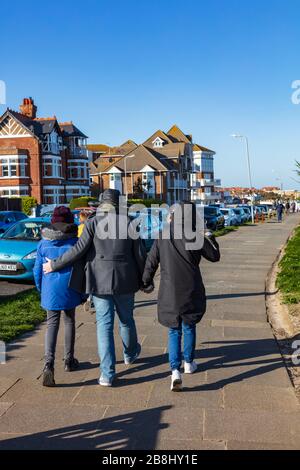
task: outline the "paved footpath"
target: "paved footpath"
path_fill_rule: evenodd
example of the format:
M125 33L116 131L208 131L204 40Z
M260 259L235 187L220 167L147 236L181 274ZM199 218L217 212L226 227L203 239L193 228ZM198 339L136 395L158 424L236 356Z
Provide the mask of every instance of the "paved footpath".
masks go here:
M62 361L62 337L60 333L56 370L57 389L46 389L41 386L39 378L42 370L44 324L34 334L28 334L8 347L8 363L0 366L0 449L216 449L287 449L300 448L300 409L266 316L265 301L265 279L272 263L294 227L300 222L299 215L291 216L282 224L270 223L254 227L246 227L221 239L222 261L217 265L202 262L202 270L208 294L208 312L198 328L197 359L200 365L199 372L192 376L184 377L184 392L177 394L169 392L169 375L166 351L167 331L156 322L156 292L148 296L141 294L137 295L135 315L143 351L140 360L131 368L122 365L121 344L117 341L118 371L117 387L111 389L100 388L97 384L98 371L94 315L78 311L77 326L77 356L83 362L81 370L71 374L64 373Z

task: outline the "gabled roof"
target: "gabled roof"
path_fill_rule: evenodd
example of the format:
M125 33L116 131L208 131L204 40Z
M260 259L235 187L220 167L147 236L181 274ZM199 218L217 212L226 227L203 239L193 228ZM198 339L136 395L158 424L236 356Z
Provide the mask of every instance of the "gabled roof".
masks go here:
M29 127L28 125L30 120L21 114L14 111L8 108L7 109L2 115L0 118L0 123L6 123L4 122L10 119L14 120L26 133L30 135L35 136L34 131L34 129Z
M97 174L98 173L105 172L106 170L123 158L123 156L114 156L104 155L99 157L93 162Z
M149 147L153 148L153 141L158 137L163 140L166 144L172 143L172 141L163 131L159 130L158 130L144 142L143 145Z
M137 144L132 140L127 140L127 141L120 145L119 149L123 150L125 153L126 154L132 151L136 148L137 148L138 144Z
M177 142L179 143L171 143L162 147L153 149L150 150L153 152L157 152L155 153L161 154L162 157L167 157L171 159L176 159L185 154L186 147L186 143L182 142Z
M87 136L83 133L74 125L72 121L68 122L58 123L62 131L64 137L74 137L87 138Z
M87 147L87 149L93 152L101 153L105 153L109 151L110 147L108 145L104 144L88 144Z
M142 170L147 164L157 171L167 171L172 169L176 170L176 165L171 161L166 159L161 155L157 154L157 152L153 152L148 148L141 143L134 151L134 157L130 158L123 157L117 162L112 163L109 168L106 169L107 172L110 168L115 166L125 172L125 158L126 158L126 171L129 172L133 171L138 172Z
M173 142L180 142L191 143L191 136L189 136L185 135L177 125L173 125L167 133L167 134L172 141L173 139Z
M195 144L193 147L193 151L199 151L206 152L214 154L216 153L214 151L202 146L198 144Z

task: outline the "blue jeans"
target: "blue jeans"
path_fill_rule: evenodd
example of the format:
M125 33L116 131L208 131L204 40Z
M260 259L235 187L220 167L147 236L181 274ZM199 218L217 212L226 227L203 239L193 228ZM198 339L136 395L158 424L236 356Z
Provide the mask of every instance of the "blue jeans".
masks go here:
M180 370L182 361L182 333L184 336L184 345L183 354L185 362L189 363L193 362L195 354L196 338L196 326L190 326L182 322L179 328L169 328L169 359L171 370Z
M126 295L106 295L102 296L94 295L93 300L96 312L97 330L97 335L98 351L101 363L100 366L103 377L111 381L115 375L115 364L116 362L114 336L114 326L115 308L119 319L119 332L122 340L124 351L124 359L132 360L138 351L138 344L136 326L133 316L134 302L134 294Z

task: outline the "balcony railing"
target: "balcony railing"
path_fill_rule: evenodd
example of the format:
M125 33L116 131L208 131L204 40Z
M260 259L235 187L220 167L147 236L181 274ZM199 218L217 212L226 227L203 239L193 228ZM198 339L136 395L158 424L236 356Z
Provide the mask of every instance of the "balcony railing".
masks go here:
M71 155L72 155L76 157L87 157L87 149L84 147L71 147L69 148Z
M175 181L171 181L168 186L169 186L170 189L188 189L189 187L187 183L187 181L183 180L173 180Z

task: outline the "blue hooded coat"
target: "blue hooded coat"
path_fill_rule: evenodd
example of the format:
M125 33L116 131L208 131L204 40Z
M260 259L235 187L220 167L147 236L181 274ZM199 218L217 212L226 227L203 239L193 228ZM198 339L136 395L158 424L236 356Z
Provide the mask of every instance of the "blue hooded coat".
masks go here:
M42 234L42 239L39 244L37 250L37 256L33 272L36 286L41 294L41 306L47 310L69 310L81 304L83 300L82 295L69 287L70 276L72 271L72 265L57 272L53 272L49 274L43 274L43 265L47 260L45 258L54 259L59 257L75 245L78 240L77 235L77 228L76 224L57 223L43 229Z

